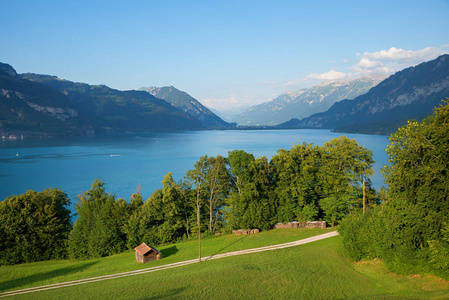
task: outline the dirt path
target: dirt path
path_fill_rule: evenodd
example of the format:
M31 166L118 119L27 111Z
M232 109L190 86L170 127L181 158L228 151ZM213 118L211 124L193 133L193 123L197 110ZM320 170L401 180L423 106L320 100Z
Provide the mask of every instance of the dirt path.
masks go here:
M132 271L83 279L59 283L42 286L23 289L0 293L0 298L3 297L11 296L28 293L48 290L95 282L112 279L153 272L187 265L191 264L198 263L198 258L190 260L154 267ZM250 249L230 252L221 254L218 254L202 258L202 261L204 261L226 257L272 250L287 248L320 240L338 235L338 231L333 231L331 232L308 238L292 242L281 244Z

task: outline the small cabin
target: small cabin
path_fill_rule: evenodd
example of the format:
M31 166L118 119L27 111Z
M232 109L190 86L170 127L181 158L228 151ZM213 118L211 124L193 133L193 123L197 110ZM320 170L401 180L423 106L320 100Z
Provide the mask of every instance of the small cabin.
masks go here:
M139 262L144 263L160 259L162 255L160 251L153 247L149 246L144 243L142 243L142 244L135 248L136 254L136 261Z

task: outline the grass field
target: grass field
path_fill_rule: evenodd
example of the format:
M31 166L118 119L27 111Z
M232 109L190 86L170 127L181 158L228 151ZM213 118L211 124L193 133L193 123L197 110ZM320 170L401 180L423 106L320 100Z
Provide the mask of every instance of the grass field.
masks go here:
M356 299L362 298L373 299L449 299L449 283L430 276L400 276L390 273L380 260L353 264L342 255L341 236L290 248L219 259L156 272L70 287L21 295L13 298L52 299L56 298L75 299L173 299L181 298L210 299ZM0 291L3 291L72 280L161 265L197 257L197 243L193 241L160 247L165 259L144 265L134 262L134 253L130 252L106 258L81 262L59 261L35 263L0 268ZM238 236L230 235L203 241L203 256L287 242L327 232L327 230L313 230L283 229L269 231L249 236Z

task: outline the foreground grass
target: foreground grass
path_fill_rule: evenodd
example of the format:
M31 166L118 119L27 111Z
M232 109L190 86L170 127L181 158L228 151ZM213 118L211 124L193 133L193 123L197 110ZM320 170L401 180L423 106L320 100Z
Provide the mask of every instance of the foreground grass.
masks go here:
M131 251L121 254L99 259L95 259L84 261L72 261L66 260L32 263L12 266L0 267L0 292L50 284L105 275L151 267L198 258L198 241L187 241L189 242L180 243L158 247L164 257L163 259L146 264L135 262L135 252ZM277 244L293 241L329 232L329 229L279 229L277 230L265 231L258 234L242 236L228 235L202 240L202 256L204 257L216 254Z
M430 276L398 276L389 272L380 260L356 264L348 261L342 254L341 236L327 239L290 248L219 259L157 272L54 290L16 296L18 298L52 299L56 298L73 299L175 299L180 298L211 299L337 299L449 299L449 283ZM210 240L219 244L225 241L232 242L223 252L238 250L246 244L256 244L277 237L282 240L276 243L288 242L295 234L310 234L309 230L301 232L293 230L272 231L262 234L243 238L230 236ZM133 252L99 260L77 272L87 274L87 270L102 266L106 260L115 265L124 255L132 260ZM163 259L159 263L175 257L188 250L188 243L175 245L180 251ZM215 250L206 250L209 246L204 245L204 252ZM66 275L62 278L67 278L72 275ZM250 248L267 245L258 245Z

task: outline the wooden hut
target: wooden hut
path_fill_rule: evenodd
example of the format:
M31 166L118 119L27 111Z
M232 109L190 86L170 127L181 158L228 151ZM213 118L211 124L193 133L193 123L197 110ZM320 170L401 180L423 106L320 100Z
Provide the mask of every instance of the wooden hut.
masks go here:
M149 246L144 243L142 243L142 244L135 248L136 252L136 261L144 263L152 261L157 260L162 256L161 252L155 248Z

